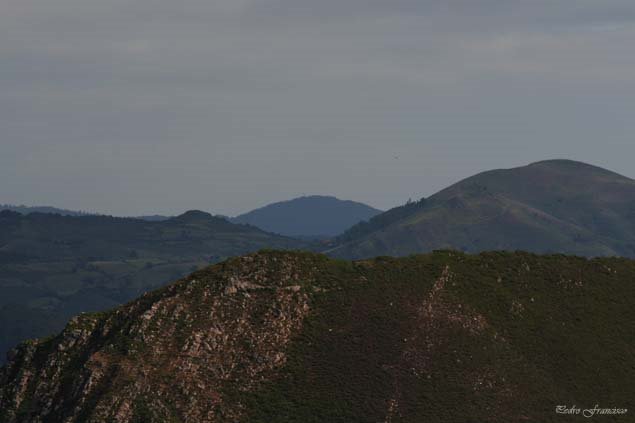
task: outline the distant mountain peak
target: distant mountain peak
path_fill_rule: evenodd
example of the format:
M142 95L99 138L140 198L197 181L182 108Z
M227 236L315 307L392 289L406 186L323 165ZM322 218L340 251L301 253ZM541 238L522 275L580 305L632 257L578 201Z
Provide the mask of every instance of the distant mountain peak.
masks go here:
M303 195L299 197L288 200L286 201L295 201L309 199L329 199L341 201L345 200L341 200L335 196L329 195L314 194L310 194L308 195Z
M250 224L266 231L289 236L321 236L328 237L337 235L358 222L369 219L382 212L364 204L348 200L342 200L333 196L319 195L307 195L289 200L273 203L236 217L232 221L236 223Z
M184 221L190 221L211 220L215 218L211 213L198 210L189 210L182 214L171 219L173 220Z
M540 168L554 169L565 172L579 172L589 174L602 174L616 176L626 179L632 179L610 170L584 162L567 159L551 159L549 160L545 160L532 163L526 166L527 169Z
M533 162L528 165L529 167L534 166L548 165L565 166L578 166L593 167L597 167L587 163L570 159L557 158L555 159L548 159L542 160L535 162Z

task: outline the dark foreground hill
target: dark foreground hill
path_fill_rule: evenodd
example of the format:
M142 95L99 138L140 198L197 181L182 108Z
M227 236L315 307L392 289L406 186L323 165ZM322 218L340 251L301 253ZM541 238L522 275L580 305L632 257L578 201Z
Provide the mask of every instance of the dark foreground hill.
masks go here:
M635 257L635 181L607 170L582 163L565 160L551 160L512 169L488 171L466 179L420 202L376 216L369 224L358 225L339 237L339 244L327 252L333 256L347 258L361 258L386 255L400 256L443 248L451 248L471 252L494 250L520 250L542 253L552 252L588 256L622 256Z
M17 213L4 211L0 213L0 364L9 348L26 339L50 334L61 330L70 318L80 312L103 310L133 299L143 293L190 273L194 270L235 255L240 255L266 248L308 248L306 243L267 233L257 228L234 224L206 213L193 211L169 220L158 222L100 216L71 217L37 213L24 216Z
M24 343L12 353L10 363L0 371L0 422L78 422L379 422L448 423L487 422L589 422L583 415L559 415L557 406L609 409L614 414L595 415L597 421L631 422L635 408L635 262L624 259L588 259L560 256L538 256L522 253L485 253L473 256L448 251L400 259L382 258L352 263L310 254L265 252L217 264L110 312L77 316L58 337Z
M341 200L331 196L306 196L287 201L271 204L244 214L232 219L233 222L250 224L267 231L289 236L310 236L325 237L334 236L361 221L366 220L382 212L362 203Z

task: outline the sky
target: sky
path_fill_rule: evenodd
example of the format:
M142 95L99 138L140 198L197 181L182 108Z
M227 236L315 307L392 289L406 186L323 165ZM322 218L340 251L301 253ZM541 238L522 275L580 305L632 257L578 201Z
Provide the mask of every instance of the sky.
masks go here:
M2 0L0 17L0 203L47 205L118 215L175 214L194 208L231 216L271 202L314 193L361 201L383 210L430 194L482 170L513 167L549 158L579 159L635 178L635 1L629 0L172 0Z

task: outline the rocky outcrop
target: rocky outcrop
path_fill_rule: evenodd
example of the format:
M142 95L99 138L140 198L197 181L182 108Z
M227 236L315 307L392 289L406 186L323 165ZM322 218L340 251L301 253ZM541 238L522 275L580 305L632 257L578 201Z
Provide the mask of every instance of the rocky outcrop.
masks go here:
M139 418L159 421L212 422L221 419L230 421L239 419L243 410L240 402L228 400L223 393L229 385L240 383L240 391L247 392L256 388L286 362L285 349L290 340L301 328L303 319L310 311L307 294L297 285L299 276L291 271L289 258L279 270L270 273L268 266L279 258L257 255L233 261L231 268L219 266L197 274L109 313L79 316L72 320L62 334L52 339L25 343L12 352L11 361L2 373L2 394L0 401L4 415L2 421L59 422L95 421L129 422Z
M4 423L163 422L431 422L435 423L477 421L500 423L561 420L555 409L560 406L634 408L635 376L634 296L635 262L624 259L588 259L560 256L538 256L522 253L486 253L476 256L445 252L401 259L383 258L352 263L306 253L263 252L218 264L107 313L78 315L57 337L24 343L10 353L9 364L0 370L0 421ZM610 417L616 422L629 422L629 412ZM587 421L581 416L566 416L572 421Z

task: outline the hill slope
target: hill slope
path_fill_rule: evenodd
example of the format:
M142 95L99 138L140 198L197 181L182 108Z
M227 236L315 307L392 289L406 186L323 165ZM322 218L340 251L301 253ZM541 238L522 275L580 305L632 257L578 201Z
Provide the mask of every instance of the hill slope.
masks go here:
M31 206L19 205L21 206L5 204L0 206L0 211L7 210L16 212L22 214L40 213L57 214L65 216L81 216L94 215L94 213L83 212L64 209L48 206Z
M564 160L552 160L512 169L485 172L466 179L430 197L414 212L372 232L345 239L328 253L336 257L359 258L381 255L404 255L442 248L453 248L471 252L490 250L523 250L541 253L552 252L590 256L617 255L635 257L635 181L607 170L582 163Z
M105 216L85 216L75 217L36 213L23 216L16 212L0 212L0 257L20 257L25 261L72 259L88 259L95 260L141 258L173 258L199 256L228 256L244 253L244 248L283 247L296 247L304 244L295 240L268 233L251 226L234 224L224 219L199 211L192 211L164 221L147 221L129 218L117 218Z
M110 312L76 317L58 337L21 344L0 374L0 420L4 422L238 422L424 422L436 423L486 421L491 423L589 421L581 415L563 416L555 412L557 405L629 409L627 415L597 416L611 422L631 422L635 388L635 306L635 262L624 259L587 259L559 256L536 256L524 253L486 253L476 256L445 252L401 259L381 259L354 263L333 261L319 255L268 252L231 260L195 273L178 282Z
M83 311L95 311L113 307L199 268L232 256L239 255L265 248L308 248L306 243L267 233L253 227L234 224L206 213L193 211L163 222L148 222L139 220L96 216L71 217L35 213L23 216L15 212L0 212L0 364L8 349L22 340L59 331L73 315Z
M26 215L34 213L56 214L64 216L104 216L104 214L88 212L76 211L47 206L30 206L20 205L20 206L5 204L7 205L0 205L0 211L7 210ZM136 216L131 218L140 220L155 221L162 221L170 219L170 216L158 215L145 215L143 216Z
M244 223L253 225L267 231L288 236L332 236L337 235L358 222L368 219L382 212L362 203L340 200L334 197L324 196L307 196L287 201L271 204L236 217L232 221L238 223Z

